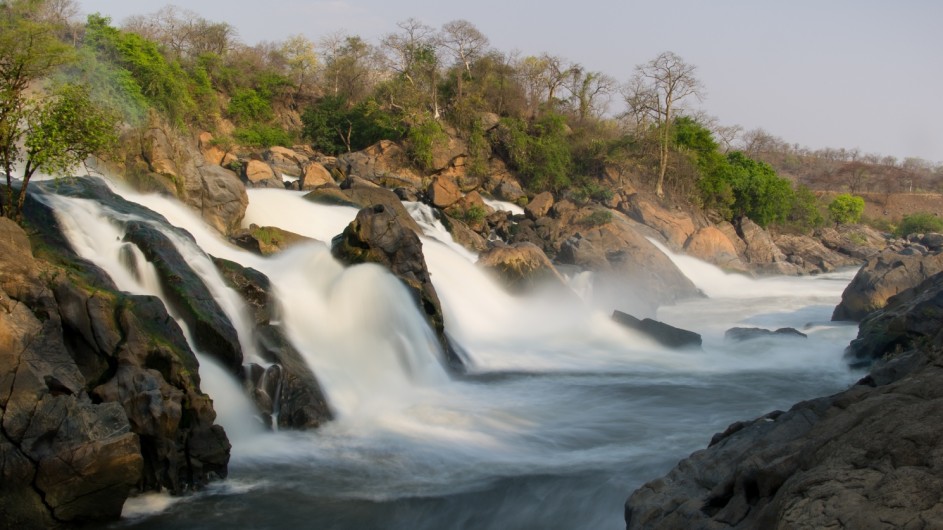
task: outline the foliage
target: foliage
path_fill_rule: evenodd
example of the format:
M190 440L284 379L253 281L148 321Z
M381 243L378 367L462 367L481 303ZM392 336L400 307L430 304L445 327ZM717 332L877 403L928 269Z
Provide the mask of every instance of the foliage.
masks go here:
M513 166L521 175L527 188L534 192L563 190L570 185L573 162L567 138L567 128L563 116L551 113L546 113L530 125L520 119L506 118L501 120L502 126L499 139Z
M125 32L111 26L109 17L93 14L88 17L86 29L85 44L95 51L101 59L127 71L149 103L159 109L174 122L181 123L186 120L197 118L197 107L191 95L192 91L189 77L177 61L165 58L154 41L148 40L136 33Z
M831 201L827 207L830 219L837 224L850 224L858 222L864 210L865 205L864 198L845 193L838 195Z
M22 153L23 168L20 191L16 202L10 201L4 211L16 219L22 208L30 178L39 170L55 176L65 175L92 155L106 153L116 144L117 114L101 108L92 101L87 88L77 85L62 85L44 100L29 102L24 125ZM12 190L8 190L8 197L12 199Z
M273 115L270 101L264 98L254 89L248 88L236 90L230 100L229 105L227 110L230 116L238 123L246 124L249 123L270 120Z
M292 137L288 132L279 127L259 123L255 123L246 127L236 129L231 135L242 144L248 146L265 148L275 146L288 146L292 144Z
M302 116L302 136L312 142L312 146L319 151L332 155L365 148L381 140L399 140L403 135L401 127L390 113L381 109L374 100L367 100L349 108L345 98L336 96L327 96L305 110Z
M904 237L913 234L919 234L931 232L939 233L943 231L943 219L933 214L926 212L917 212L910 215L904 216L897 230L897 235Z
M785 220L794 202L794 192L789 181L777 175L770 165L754 160L739 152L732 152L727 157L729 168L728 178L732 189L734 200L731 208L735 217L748 217L759 225L765 227L772 223L781 223Z
M825 218L821 211L818 197L806 186L800 185L795 188L792 207L787 217L787 223L792 226L802 231L808 231L823 226L825 222Z
M612 212L606 209L599 208L580 220L579 224L591 227L599 226L610 223L613 218Z
M430 118L416 125L410 127L407 132L408 152L411 160L415 163L417 167L423 170L430 170L434 169L434 154L436 147L448 141L448 136L438 121Z
M477 204L473 204L463 212L463 220L470 225L475 225L483 221L487 214L485 208Z

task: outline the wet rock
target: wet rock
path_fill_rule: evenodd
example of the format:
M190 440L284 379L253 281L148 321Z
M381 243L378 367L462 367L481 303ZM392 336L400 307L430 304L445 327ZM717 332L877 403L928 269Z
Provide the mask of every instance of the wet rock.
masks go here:
M931 276L943 270L943 254L937 254L925 257L921 255L903 255L892 250L887 250L868 260L842 294L842 300L833 312L832 320L860 321L870 313L885 306L889 298L901 292L917 285Z
M807 335L799 331L794 328L788 327L776 329L775 331L761 328L752 328L734 327L725 331L725 339L729 340L740 341L751 340L766 337L780 337L807 338Z
M618 323L628 328L639 332L648 336L666 347L678 349L700 349L702 345L702 339L700 334L672 326L649 318L639 319L629 314L616 310L611 318Z
M669 247L675 250L680 250L688 239L693 235L696 229L693 221L686 213L670 211L644 199L636 195L629 199L630 207L628 211L629 215L635 220L658 231L667 242Z
M521 243L510 246L495 246L485 251L479 256L478 265L492 272L513 292L528 292L548 285L557 290L568 290L565 280L556 269L541 249L535 245L528 243Z
M406 221L409 217L404 218L382 204L362 209L344 231L332 241L332 255L350 265L362 263L377 263L387 268L405 284L423 315L442 343L450 368L461 369L462 362L451 348L445 333L443 316L438 296L431 281L422 251L422 244L417 234Z

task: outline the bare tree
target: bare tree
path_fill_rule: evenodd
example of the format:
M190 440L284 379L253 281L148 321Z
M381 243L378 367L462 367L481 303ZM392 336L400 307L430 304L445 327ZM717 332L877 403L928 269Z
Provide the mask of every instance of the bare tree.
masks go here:
M574 109L580 122L590 118L597 118L605 113L613 92L618 84L614 78L600 72L587 71L580 65L574 65L569 69L570 76L567 88L571 94L571 105Z
M660 129L659 133L660 153L658 178L656 185L656 196L664 197L664 182L669 160L669 150L671 138L671 124L680 103L684 99L691 96L701 99L702 87L700 81L695 77L696 67L687 63L679 56L671 52L664 52L650 62L636 66L635 75L627 87L628 96L626 101L633 113L646 115L654 117Z
M474 25L466 20L460 19L443 24L440 36L441 45L452 53L458 63L462 64L466 73L471 79L471 62L485 52L489 42L486 36L479 31ZM459 87L459 97L461 97L461 91Z

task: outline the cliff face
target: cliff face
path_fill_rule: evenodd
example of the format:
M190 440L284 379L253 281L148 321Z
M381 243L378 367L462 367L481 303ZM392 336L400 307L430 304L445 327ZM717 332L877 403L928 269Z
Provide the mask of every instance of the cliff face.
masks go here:
M230 445L222 428L216 424L211 399L200 391L197 361L176 323L156 298L121 294L98 268L44 243L44 254L58 263L34 258L26 233L15 224L0 217L0 442L0 520L4 528L39 528L117 518L131 490L167 490L176 493L203 485L213 476L226 476Z
M943 417L943 338L939 325L943 309L943 274L938 274L890 299L887 306L866 318L848 352L854 359L877 361L869 375L845 392L795 405L789 412L777 411L752 421L733 424L723 433L714 437L709 447L681 461L668 475L642 486L627 500L625 513L627 528L933 528L943 519L943 426L938 419Z

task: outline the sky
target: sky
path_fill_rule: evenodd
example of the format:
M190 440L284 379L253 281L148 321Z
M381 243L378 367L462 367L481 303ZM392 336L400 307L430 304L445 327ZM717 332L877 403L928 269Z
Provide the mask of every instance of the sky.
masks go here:
M836 147L899 157L917 157L943 164L943 2L936 0L675 0L671 2L624 0L582 0L566 3L553 0L473 0L462 2L435 0L177 0L77 0L83 12L107 14L117 25L130 15L149 14L173 2L213 21L227 22L237 29L240 40L248 44L280 40L297 33L315 41L339 30L378 43L382 35L396 31L396 22L412 17L436 28L453 19L467 19L489 38L492 47L504 52L519 51L524 55L553 54L626 82L636 67L665 51L672 51L697 68L696 75L705 87L705 98L695 105L724 125L740 125L746 130L760 128L792 144L813 148Z

